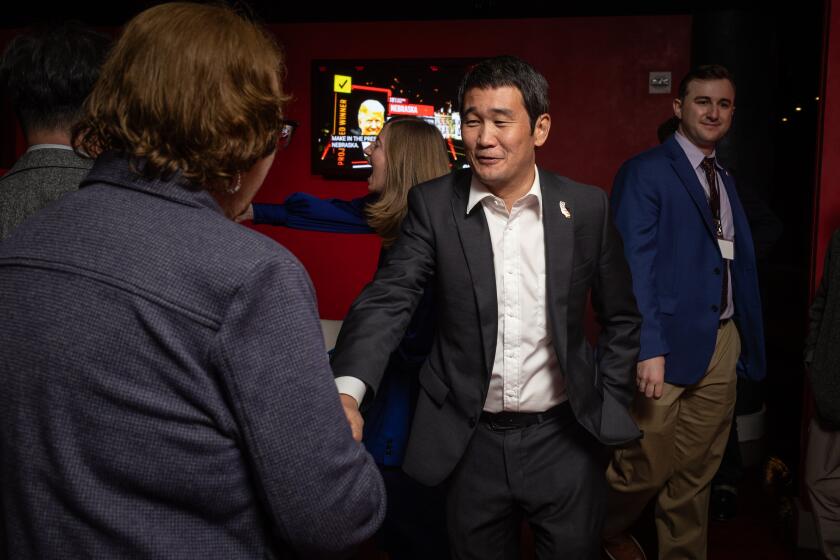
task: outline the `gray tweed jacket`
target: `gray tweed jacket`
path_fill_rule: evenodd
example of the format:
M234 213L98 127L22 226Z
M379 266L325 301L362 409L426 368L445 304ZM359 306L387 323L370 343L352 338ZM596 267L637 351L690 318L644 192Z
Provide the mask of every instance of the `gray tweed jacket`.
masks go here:
M0 526L8 532L0 541L9 558L162 558L241 559L310 557L345 549L372 536L384 516L384 489L377 468L363 447L352 439L327 362L311 284L299 261L272 240L226 219L207 191L193 191L174 181L149 181L136 176L123 158L101 156L78 192L70 193L27 220L0 247L0 385L3 397L0 409Z
M833 234L826 252L822 279L810 308L810 327L805 349L805 361L808 366L818 414L825 425L831 429L840 430L840 230L836 230Z
M76 190L79 184L89 171L92 165L91 161L79 157L73 151L59 148L43 148L26 152L0 180L0 240L4 239L27 217L67 192Z

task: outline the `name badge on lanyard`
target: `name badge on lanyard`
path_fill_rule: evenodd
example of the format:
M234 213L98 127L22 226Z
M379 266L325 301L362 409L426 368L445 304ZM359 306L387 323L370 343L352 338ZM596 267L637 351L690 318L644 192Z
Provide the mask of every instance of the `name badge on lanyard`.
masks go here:
M734 243L732 240L720 239L719 237L718 241L719 247L723 258L729 260L734 260Z

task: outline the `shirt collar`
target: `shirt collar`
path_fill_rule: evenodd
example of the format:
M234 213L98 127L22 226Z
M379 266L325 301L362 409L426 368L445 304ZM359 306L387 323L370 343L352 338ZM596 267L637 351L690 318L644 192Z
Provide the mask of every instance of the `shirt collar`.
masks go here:
M31 146L25 151L28 152L44 149L61 149L68 150L72 151L73 149L70 145L56 144L36 144Z
M708 157L715 158L715 164L717 168L722 169L716 158L716 149L708 156L707 156L695 145L687 138L678 131L675 134L675 139L683 150L689 161L694 169L699 168L704 159Z
M492 193L478 179L474 173L472 175L469 194L466 211L468 214L472 211L476 204L489 197L498 198ZM532 196L536 199L538 207L541 208L542 204L542 198L540 184L539 173L538 168L534 165L535 173L534 180L528 192L521 199Z

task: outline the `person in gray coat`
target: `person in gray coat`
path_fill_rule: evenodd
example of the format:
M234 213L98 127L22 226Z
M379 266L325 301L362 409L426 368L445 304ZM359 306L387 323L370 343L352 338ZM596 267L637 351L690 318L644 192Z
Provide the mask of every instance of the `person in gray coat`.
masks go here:
M70 146L71 127L80 117L83 103L96 81L110 41L107 37L74 23L68 23L16 36L7 47L0 62L0 86L9 97L27 142L27 150L0 180L0 241L27 217L66 192L75 190L90 168L91 162L76 155Z
M77 149L98 158L77 192L68 194L30 218L0 245L0 387L4 388L0 420L0 554L13 558L184 558L221 559L308 558L337 554L374 535L384 516L384 488L375 463L348 428L324 350L312 286L300 262L275 242L234 222L256 194L273 161L278 142L288 130L283 118L282 60L279 49L264 31L225 7L177 2L151 8L131 20L105 64L72 139Z
M805 362L814 397L816 410L809 426L804 480L818 534L822 555L829 560L840 560L840 229L833 232L825 257L822 279L811 305L809 332L805 345Z

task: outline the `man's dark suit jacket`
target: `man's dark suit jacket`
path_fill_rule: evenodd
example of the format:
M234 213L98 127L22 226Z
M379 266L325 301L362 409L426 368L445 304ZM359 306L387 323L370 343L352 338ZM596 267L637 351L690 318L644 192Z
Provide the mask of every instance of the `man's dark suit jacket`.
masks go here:
M42 148L26 152L0 180L0 240L4 239L27 217L67 192L75 191L83 178L87 175L91 167L91 160L80 158L71 150L56 148Z
M840 430L840 327L840 270L840 228L833 233L826 251L822 278L810 308L810 317L809 332L805 345L805 362L809 369L809 375L819 416L825 426L833 430Z
M405 472L426 485L442 483L459 461L475 429L486 398L496 347L498 322L493 253L486 219L481 203L466 213L471 173L463 170L410 189L408 213L400 236L374 278L356 300L342 326L332 363L335 376L356 376L375 392L391 353L400 340L428 281L433 281L436 300L436 335L431 353L419 374L421 388L404 465ZM566 380L567 394L577 421L603 444L620 444L640 436L627 410L635 389L634 379L641 321L633 295L629 269L624 257L622 244L611 222L606 193L540 170L546 255L546 303L553 345ZM584 315L590 289L593 306L602 327L596 355L584 337ZM559 205L563 201L570 217L565 217Z
M0 375L0 529L0 557L5 547L9 558L194 558L245 559L288 558L289 544L309 558L313 553L347 548L372 536L384 516L384 488L374 461L351 436L335 388L323 344L312 287L299 261L273 241L226 218L210 193L172 180L149 180L136 175L122 157L101 156L78 192L66 195L22 224L0 246Z

